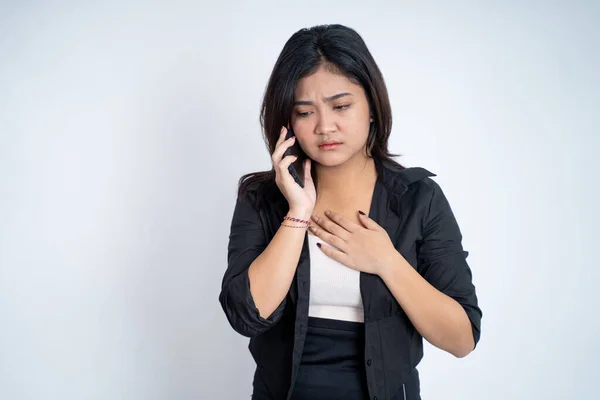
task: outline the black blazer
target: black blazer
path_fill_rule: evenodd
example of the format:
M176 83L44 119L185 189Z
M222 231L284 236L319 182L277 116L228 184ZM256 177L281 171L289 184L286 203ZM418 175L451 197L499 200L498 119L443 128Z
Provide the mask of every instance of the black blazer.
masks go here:
M228 266L223 278L219 301L231 326L239 333L250 338L249 349L257 365L257 370L275 400L290 398L302 354L308 316L310 273L308 241L306 236L293 282L287 296L268 319L261 318L250 293L248 267L261 253L275 234L288 210L288 203L281 194L255 208L256 192L251 190L245 198L238 198L232 219L228 250ZM468 252L464 251L461 242L462 236L450 206L440 187L430 177L435 175L422 168L403 168L376 160L378 176L373 195L369 216L386 230L399 252L429 283L461 304L471 321L475 345L479 341L482 312L479 307L470 269L466 261ZM360 272L360 287L364 309L366 370L369 393L372 399L391 399L401 390L410 373L423 357L422 338L380 277L376 275Z

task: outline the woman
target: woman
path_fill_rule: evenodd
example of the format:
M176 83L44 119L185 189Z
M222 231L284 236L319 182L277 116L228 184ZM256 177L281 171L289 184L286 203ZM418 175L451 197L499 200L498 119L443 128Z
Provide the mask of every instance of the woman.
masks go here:
M261 121L274 166L272 171L244 175L241 180L231 227L227 266L219 300L233 329L250 338L249 349L256 362L252 398L257 400L382 399L420 399L420 385L416 367L423 355L422 338L459 358L471 353L479 338L481 313L461 242L461 234L444 193L424 168L404 168L393 160L387 146L391 128L391 110L383 77L361 37L353 30L337 24L300 30L287 41L269 80L262 107ZM292 162L302 179L297 183L290 173ZM288 123L296 136L286 140ZM297 156L283 154L289 149L298 152Z

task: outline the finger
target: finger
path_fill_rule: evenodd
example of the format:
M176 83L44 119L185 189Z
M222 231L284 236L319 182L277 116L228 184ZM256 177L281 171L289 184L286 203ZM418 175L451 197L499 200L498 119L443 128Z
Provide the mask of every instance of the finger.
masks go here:
M349 220L341 215L330 210L326 210L325 215L334 222L349 232L355 232L360 226L352 221Z
M281 160L277 166L278 169L282 172L286 172L291 176L288 169L290 165L294 162L295 162L298 157L290 155L285 157Z
M305 185L314 179L312 179L311 170L311 163L310 158L308 158L305 160L304 169L304 176L305 186L307 186Z
M292 137L284 141L279 145L276 148L272 156L273 163L276 167L279 163L282 159L286 150L293 145L294 145L296 139L295 136Z
M359 212L359 219L365 228L372 230L378 230L382 229L380 225L379 225L373 220L367 216L364 212L360 211Z
M280 131L280 134L276 142L275 146L274 153L281 144L282 143L285 141L287 130L285 127L282 127Z
M315 224L311 224L308 229L315 235L327 243L335 247L341 251L345 253L348 251L348 245L345 241L322 228Z
M330 257L330 258L334 259L350 268L354 268L351 260L349 256L345 253L324 245L318 242L317 245L323 253Z
M282 127L280 131L280 135L276 143L275 147L276 147L282 143L285 139L286 134L288 130L287 131L286 127Z
M319 226L328 232L340 238L345 241L347 241L351 234L346 230L334 222L325 217L319 217L315 215L311 217Z

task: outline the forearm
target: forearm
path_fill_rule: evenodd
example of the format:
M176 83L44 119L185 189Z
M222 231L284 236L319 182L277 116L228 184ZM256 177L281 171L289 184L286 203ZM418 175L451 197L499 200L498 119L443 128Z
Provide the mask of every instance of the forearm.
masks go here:
M382 279L420 334L431 344L448 352L458 357L464 357L474 348L474 342L470 320L461 305L453 299L435 288L420 275L399 253L397 259L379 274Z
M303 245L306 232L306 228L293 228L281 226L261 255L250 265L248 272L250 283L250 291L255 304L262 318L268 318L277 308L286 296L293 280ZM305 220L310 220L310 211L290 210L288 216ZM297 226L302 224L286 221L286 224Z

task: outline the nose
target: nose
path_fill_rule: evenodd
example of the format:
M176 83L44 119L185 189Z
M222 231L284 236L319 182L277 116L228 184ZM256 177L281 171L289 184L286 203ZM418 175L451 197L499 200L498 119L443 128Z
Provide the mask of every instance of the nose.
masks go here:
M336 131L337 129L334 116L330 113L326 111L319 113L318 118L316 129L316 133L320 135L327 135L332 133Z

